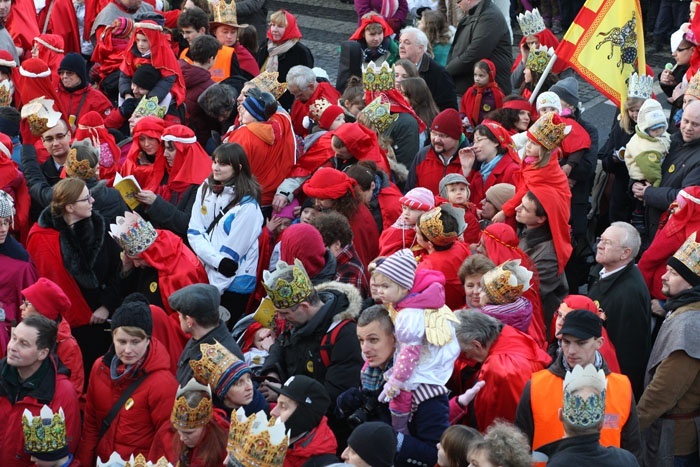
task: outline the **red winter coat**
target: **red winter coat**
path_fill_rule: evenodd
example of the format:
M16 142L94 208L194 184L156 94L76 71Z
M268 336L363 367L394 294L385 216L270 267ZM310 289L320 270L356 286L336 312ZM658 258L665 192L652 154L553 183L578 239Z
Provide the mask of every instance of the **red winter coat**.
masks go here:
M519 179L520 171L520 161L515 160L506 153L496 165L485 181L479 171L472 171L469 175L468 180L470 184L470 201L479 207L481 202L485 197L486 191L494 185L501 183L507 183L516 186Z
M104 436L98 442L98 436L102 422L125 389L132 383L133 379L112 381L110 373L110 364L114 353L113 349L95 362L91 371L86 399L84 427L77 456L82 465L94 465L98 456L104 460L110 457L111 453L116 451L123 458L127 458L133 453L148 453L157 430L169 419L178 385L170 369L170 361L168 353L158 340L151 339L147 356L142 368L148 375L135 390L130 397L134 404L127 410L123 407L116 416Z
M436 153L431 145L420 150L414 159L413 165L410 170L406 190L416 187L423 187L432 191L435 196L439 196L439 183L445 175L455 173L462 174L462 167L457 152L461 148L467 146L459 146L446 166Z
M442 251L435 251L432 253L423 255L418 265L417 270L429 269L442 272L445 276L446 280L445 287L446 305L453 310L464 308L466 301L464 288L458 276L458 270L463 262L471 253L467 244L457 240L449 249Z
M379 233L377 225L371 212L367 206L360 202L357 213L352 217L348 219L353 233L353 243L359 257L365 269L367 271L369 263L375 259L378 255L379 249Z
M473 403L478 429L484 431L498 418L513 422L522 391L532 374L547 367L551 360L548 354L540 348L532 338L522 333L509 325L505 325L500 334L491 346L476 378L486 382L486 386L476 397ZM467 413L457 404L456 397L450 400L450 420L453 424Z
M82 353L77 340L73 337L70 326L66 319L62 319L58 325L56 354L64 365L69 369L71 373L69 378L79 396L82 396L84 390L85 378Z
M285 456L283 467L300 467L305 464L308 459L314 456L325 454L335 454L337 447L337 442L334 434L329 427L327 423L327 418L324 416L318 426L301 438L290 445Z
M82 89L71 92L66 91L63 85L59 85L56 91L62 107L67 112L69 120L72 120L76 128L80 116L84 115L91 111L95 111L104 119L108 117L113 109L112 103L109 100L103 93L93 88L89 85Z
M8 397L8 389L7 382L4 378L0 378L0 418L3 422L0 426L0 465L4 467L26 467L35 465L30 460L30 456L24 452L24 444L22 426L22 414L26 408L34 415L38 415L42 407L46 404L55 412L61 407L65 413L67 439L71 453L75 451L81 430L81 418L77 395L71 383L57 366L55 359L51 358L48 363L49 367L47 376L42 380L38 386L29 390L28 394L12 405ZM8 367L4 359L0 364L0 374L4 374Z

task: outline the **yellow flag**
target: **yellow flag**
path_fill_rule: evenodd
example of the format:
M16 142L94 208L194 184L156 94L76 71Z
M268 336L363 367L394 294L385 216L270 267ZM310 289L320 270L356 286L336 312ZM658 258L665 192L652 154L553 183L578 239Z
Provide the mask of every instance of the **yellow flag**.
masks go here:
M619 106L627 98L627 82L630 74L637 71L639 75L646 75L646 64L644 52L644 41L643 24L639 0L588 0L579 13L560 43L556 51L558 59L567 61L584 79Z

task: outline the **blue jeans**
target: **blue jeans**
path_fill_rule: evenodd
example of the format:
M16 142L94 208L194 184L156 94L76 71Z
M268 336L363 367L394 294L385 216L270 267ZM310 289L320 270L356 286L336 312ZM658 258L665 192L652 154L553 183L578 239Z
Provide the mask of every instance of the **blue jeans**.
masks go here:
M693 454L681 456L674 456L674 467L700 467L700 458L698 452L696 452Z

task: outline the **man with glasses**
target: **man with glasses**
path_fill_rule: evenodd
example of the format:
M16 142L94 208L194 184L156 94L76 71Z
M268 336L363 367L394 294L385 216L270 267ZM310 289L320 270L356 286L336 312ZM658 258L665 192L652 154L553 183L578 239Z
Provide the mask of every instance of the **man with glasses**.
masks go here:
M606 328L610 339L616 350L621 370L630 379L636 399L640 399L644 386L644 376L647 360L651 346L651 318L650 295L643 278L635 263L635 259L640 250L641 240L639 233L631 224L624 222L615 222L603 232L597 245L596 260L599 266L592 268L588 297L597 302L606 314Z
M671 40L672 55L676 63L672 69L665 69L659 75L659 83L662 90L669 98L671 102L670 117L670 121L674 121L674 116L683 106L685 86L679 86L690 65L690 59L696 48L694 44L682 38L679 43L675 44Z

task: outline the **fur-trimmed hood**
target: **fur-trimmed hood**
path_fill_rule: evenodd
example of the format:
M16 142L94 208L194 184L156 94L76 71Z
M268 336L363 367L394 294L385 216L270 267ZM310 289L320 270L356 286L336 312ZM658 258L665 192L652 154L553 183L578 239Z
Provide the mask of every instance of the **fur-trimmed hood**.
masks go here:
M362 309L362 298L358 289L351 284L334 281L329 281L316 286L316 290L320 293L324 291L329 291L331 290L339 292L345 295L348 300L349 304L345 311L336 314L333 318L333 322L337 322L346 319L354 320L356 321Z

